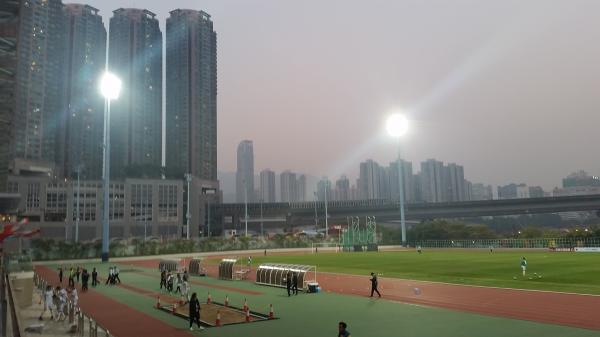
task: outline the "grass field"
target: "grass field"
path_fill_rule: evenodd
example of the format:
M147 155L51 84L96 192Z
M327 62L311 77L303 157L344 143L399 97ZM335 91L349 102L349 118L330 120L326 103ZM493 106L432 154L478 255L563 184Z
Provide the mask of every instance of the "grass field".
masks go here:
M341 320L348 322L352 336L371 336L380 337L401 335L414 337L437 336L451 337L470 336L508 337L512 336L585 337L598 336L596 331L460 312L449 310L332 293L304 294L289 298L282 289L255 285L249 282L222 281L210 278L193 277L207 284L201 287L194 284L192 288L204 301L209 290L214 301L222 301L228 295L232 305L240 306L247 297L251 309L267 313L269 304L273 303L278 320L206 329L193 335L218 337L223 336L303 337L308 336L320 337L333 336L337 329L337 322ZM363 274L377 266L376 270L391 276L421 278L426 277L440 279L435 275L446 275L451 273L450 258L443 253L427 254L420 256L404 253L386 253L382 254L327 254L296 256L267 256L266 261L286 261L318 264L320 269ZM155 298L120 287L111 287L100 285L95 290L134 309L145 313L162 321L176 329L184 330L188 327L185 321L167 313L154 309ZM158 291L159 275L155 268L134 267L135 271L122 265L121 279L124 283L150 291ZM513 261L517 254L488 256L475 254L470 257L455 257L464 265L464 273L474 279L478 279L477 268L468 266L470 260L479 263L493 259L507 264L505 268L512 270L518 269L518 261ZM219 288L223 286L260 292L260 295L249 295ZM101 276L106 275L107 265L86 263L85 268L98 267ZM542 254L530 254L532 267L545 259ZM501 274L502 268L498 271L483 269L483 274ZM554 255L569 260L566 255ZM426 266L434 269L425 271ZM82 301L86 294L81 294Z
M595 253L545 252L502 252L450 250L446 251L434 250L426 251L422 254L410 252L334 253L326 253L299 255L278 255L254 258L253 264L257 265L262 262L275 262L316 265L318 271L323 271L352 274L367 275L371 272L382 273L384 277L445 282L460 284L569 292L587 294L600 294L600 254ZM528 277L522 278L519 264L521 256L525 256L528 262ZM543 278L528 279L534 273L540 274Z

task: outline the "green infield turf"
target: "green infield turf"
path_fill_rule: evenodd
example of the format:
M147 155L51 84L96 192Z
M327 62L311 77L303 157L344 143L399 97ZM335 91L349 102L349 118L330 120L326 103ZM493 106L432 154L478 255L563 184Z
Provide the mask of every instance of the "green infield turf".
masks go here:
M421 255L413 251L395 252L341 253L325 253L298 255L276 255L254 258L253 264L257 265L263 262L274 262L316 265L318 271L322 271L366 275L372 272L382 273L384 277L445 282L450 283L528 289L557 291L587 294L600 294L600 253L542 252L537 251L523 252L505 252L497 250L493 252L478 250L469 251L461 250L425 250ZM528 261L527 276L522 277L519 259L524 255ZM534 277L534 273L542 277Z
M205 300L209 290L214 301L223 302L226 295L230 297L230 305L240 307L246 297L251 310L267 313L269 304L273 304L278 320L233 325L217 328L208 328L201 332L192 332L198 336L212 336L217 337L236 336L287 337L303 337L307 336L322 337L333 336L337 331L337 322L343 320L349 324L349 329L354 337L365 336L381 337L392 336L425 337L433 336L456 337L462 336L519 337L526 336L569 337L589 337L599 335L596 331L518 320L494 317L401 303L384 300L342 295L333 293L301 294L289 298L283 289L255 285L251 282L233 281L225 281L204 277L191 277L195 281L200 281L207 284L202 286L192 284L192 291L197 292L201 300ZM172 315L154 308L155 298L123 287L101 285L94 289L113 299L161 320L175 328L183 330L187 328L187 322ZM123 283L152 292L158 291L159 281L159 274L156 269L133 267L134 271L120 264L121 272L120 277ZM85 264L85 268L97 267L103 278L107 272L107 266L100 264ZM260 295L242 294L234 289L259 292ZM328 256L330 260L341 256ZM143 324L143 322L130 322L134 324ZM221 287L236 288L226 290ZM319 255L313 258L326 258Z

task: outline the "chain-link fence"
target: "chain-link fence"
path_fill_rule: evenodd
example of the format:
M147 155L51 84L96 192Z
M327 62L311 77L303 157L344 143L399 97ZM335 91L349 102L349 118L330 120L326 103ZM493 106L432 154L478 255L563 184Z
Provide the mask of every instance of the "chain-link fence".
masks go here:
M562 250L563 249L572 249L578 247L600 247L600 238L539 238L521 239L517 238L505 239L473 240L426 240L410 242L409 245L412 247L420 246L424 248L542 248Z

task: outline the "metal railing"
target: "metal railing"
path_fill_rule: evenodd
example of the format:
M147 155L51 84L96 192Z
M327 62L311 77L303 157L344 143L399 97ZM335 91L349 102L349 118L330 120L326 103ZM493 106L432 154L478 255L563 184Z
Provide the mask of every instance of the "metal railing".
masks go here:
M82 337L86 336L89 337L115 337L111 335L108 329L102 326L90 316L86 314L79 308L75 306L73 302L69 300L67 303L67 311L68 323L76 325L75 336ZM44 291L49 284L47 281L36 273L34 273L34 284L43 296Z
M409 243L409 246L413 247L420 246L424 248L512 248L536 248L559 249L571 249L577 247L600 247L600 238L596 237L590 238L538 238L522 239L518 238L502 239L474 240L416 240Z

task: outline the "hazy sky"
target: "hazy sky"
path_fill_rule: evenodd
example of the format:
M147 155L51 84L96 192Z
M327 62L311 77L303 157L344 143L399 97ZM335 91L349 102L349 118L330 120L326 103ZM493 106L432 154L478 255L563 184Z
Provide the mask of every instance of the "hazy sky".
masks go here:
M465 0L415 1L244 0L170 1L90 0L85 2L100 9L106 24L114 9L121 7L147 8L157 14L164 34L166 17L171 9L186 8L203 10L211 14L218 36L218 165L220 171L234 171L236 166L236 146L242 138L254 140L255 171L268 167L277 171L287 169L335 178L344 173L356 178L359 162L370 158L386 164L396 156L396 145L385 136L384 122L389 111L403 108L413 122L410 134L402 140L403 157L414 162L417 171L420 161L431 158L464 165L466 179L493 184L521 182L550 188L559 184L561 178L578 168L600 175L599 138L596 132L600 122L600 1L594 0Z

